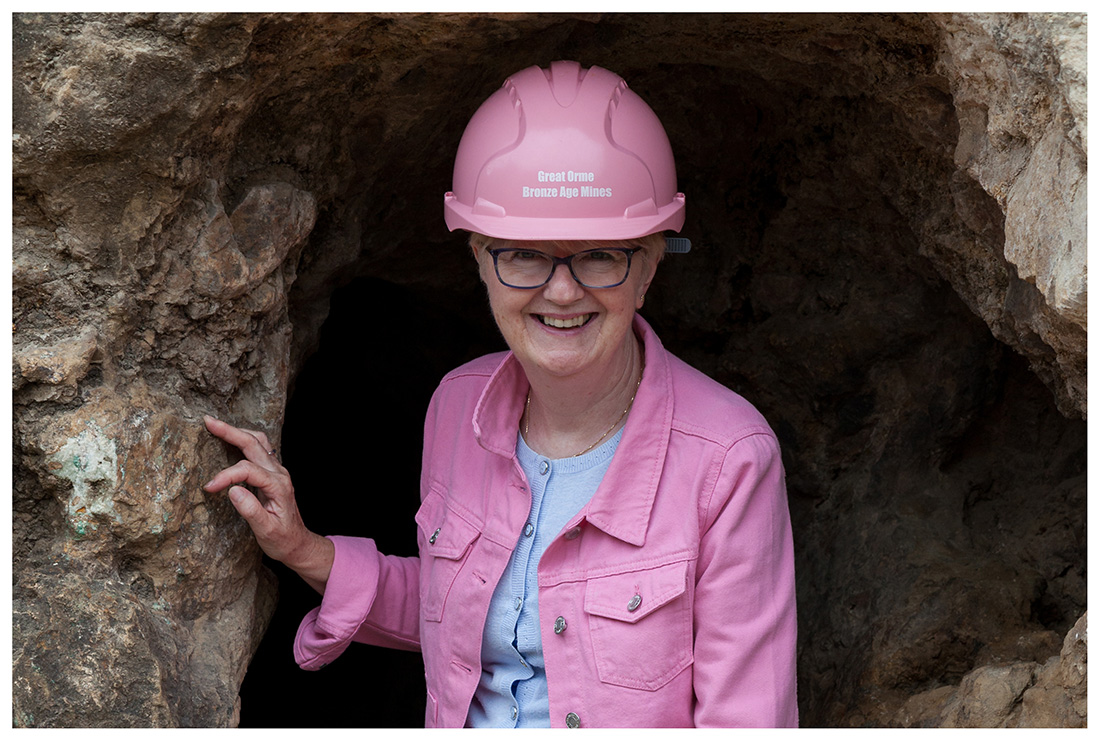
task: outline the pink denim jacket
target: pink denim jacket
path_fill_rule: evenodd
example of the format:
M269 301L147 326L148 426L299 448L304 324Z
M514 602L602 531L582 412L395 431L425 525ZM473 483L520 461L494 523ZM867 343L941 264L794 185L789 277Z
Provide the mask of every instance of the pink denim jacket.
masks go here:
M668 353L646 322L636 317L635 330L645 345L645 373L617 451L595 495L547 548L538 566L538 599L553 727L797 726L795 667L796 623L792 540L782 466L776 438L761 415L745 400ZM480 676L481 639L490 598L529 516L530 494L515 455L517 429L528 387L522 368L510 353L478 359L450 373L439 385L427 413L418 526L419 559L380 555L371 539L335 537L335 561L321 605L304 618L295 641L295 658L304 669L318 669L335 659L352 640L423 652L427 689L426 727L462 727Z

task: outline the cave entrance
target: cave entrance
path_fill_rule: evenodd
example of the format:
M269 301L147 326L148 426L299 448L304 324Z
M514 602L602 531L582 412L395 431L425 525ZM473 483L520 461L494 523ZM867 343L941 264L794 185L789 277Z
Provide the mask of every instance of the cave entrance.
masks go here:
M800 709L807 726L889 725L905 699L955 684L972 668L998 662L1045 661L1085 606L1085 424L1060 415L1051 392L1017 353L997 340L972 307L1009 283L1014 302L1043 301L1004 261L1004 218L997 204L953 159L960 131L949 84L938 74L934 30L918 19L876 16L852 36L846 19L723 18L729 44L707 49L691 42L709 21L676 17L674 39L652 17L614 16L592 22L575 18L484 19L483 49L466 48L432 80L418 67L385 86L363 71L369 95L316 126L350 126L330 138L349 142L344 189L323 206L306 259L340 242L356 254L320 278L302 269L312 284L346 281L334 294L317 352L303 366L288 404L282 445L307 523L316 531L374 536L385 553L414 555L422 415L439 377L465 360L502 347L460 236L445 234L437 216L463 123L509 72L559 56L614 68L651 104L668 129L689 206L685 233L696 245L689 256L664 261L643 312L670 351L749 399L768 417L783 445L798 568ZM425 695L419 656L358 645L322 672L301 672L290 651L297 622L319 599L293 575L278 571L282 595L276 615L242 685L242 726L420 726ZM292 95L258 115L250 131L279 145L300 100ZM671 44L678 56L654 63Z
M445 373L470 359L504 347L485 306L483 322L463 321L460 312L431 296L373 277L358 277L334 292L317 351L305 362L288 402L282 447L283 464L293 473L300 511L308 526L322 534L374 537L382 553L414 557L417 552L414 515L418 507L423 418L434 389ZM320 601L318 595L290 570L265 558L278 577L280 594L276 612L241 687L241 727L423 727L425 687L420 654L353 644L338 661L318 672L299 670L291 652L299 620Z

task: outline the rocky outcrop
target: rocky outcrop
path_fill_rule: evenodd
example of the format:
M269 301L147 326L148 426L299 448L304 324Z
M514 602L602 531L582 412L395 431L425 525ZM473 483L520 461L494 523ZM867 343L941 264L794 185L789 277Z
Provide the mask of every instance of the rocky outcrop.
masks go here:
M950 84L959 130L954 156L957 165L995 199L1004 216L1004 256L1026 286L1010 281L1004 295L964 288L959 279L948 279L1001 340L1017 348L1031 360L1033 370L1056 390L1063 413L1085 413L1085 359L1081 354L1087 328L1087 180L1086 176L1087 126L1085 19L1077 16L1038 14L1026 16L949 16L936 19L944 32L942 66Z
M307 523L334 513L342 533L389 536L417 496L396 470L368 524L349 516L362 476L315 482L315 460L398 460L386 444L418 452L415 427L439 373L499 342L460 237L446 233L439 215L459 135L476 106L517 68L567 57L619 71L662 117L675 149L694 251L665 260L644 310L671 350L748 398L773 422L784 448L799 567L801 716L805 725L1084 725L1084 709L1086 312L1086 197L1085 16L1072 14L644 15L595 14L16 14L13 24L13 724L20 726L223 726L249 723L239 688L275 608L276 582L226 499L200 486L236 455L202 431L203 413L263 430L281 447L290 410L301 433L285 432ZM297 678L280 676L262 695L266 714L293 708ZM391 423L384 438L364 432L396 418L413 420L408 438ZM365 716L346 722L388 726L386 700ZM347 351L320 381L308 367ZM270 714L252 724L290 724ZM417 715L423 698L405 691Z
M1087 616L1083 616L1065 638L1060 653L1042 664L1035 662L1019 662L983 666L967 674L957 687L945 686L911 697L893 721L903 727L999 728L1008 727L1055 728L1084 728L1087 724Z

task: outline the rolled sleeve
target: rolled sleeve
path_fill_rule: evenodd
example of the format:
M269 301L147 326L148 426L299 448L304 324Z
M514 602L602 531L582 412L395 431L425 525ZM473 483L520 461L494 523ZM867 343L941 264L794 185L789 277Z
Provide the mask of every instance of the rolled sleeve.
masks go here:
M329 536L335 547L334 560L321 605L308 613L299 627L294 644L295 659L301 668L309 670L320 669L339 656L352 641L369 614L377 594L380 570L380 556L372 539Z

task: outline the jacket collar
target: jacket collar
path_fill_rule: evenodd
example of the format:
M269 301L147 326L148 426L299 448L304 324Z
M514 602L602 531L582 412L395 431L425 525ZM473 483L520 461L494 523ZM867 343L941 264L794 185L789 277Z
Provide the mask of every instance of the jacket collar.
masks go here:
M614 458L599 487L584 511L588 522L614 537L637 546L644 544L652 507L665 460L672 420L674 402L669 357L653 330L641 317L635 315L634 330L644 344L645 370ZM517 359L509 351L491 376L476 405L472 421L475 437L485 450L510 459L514 458L517 432L529 387L529 383Z

